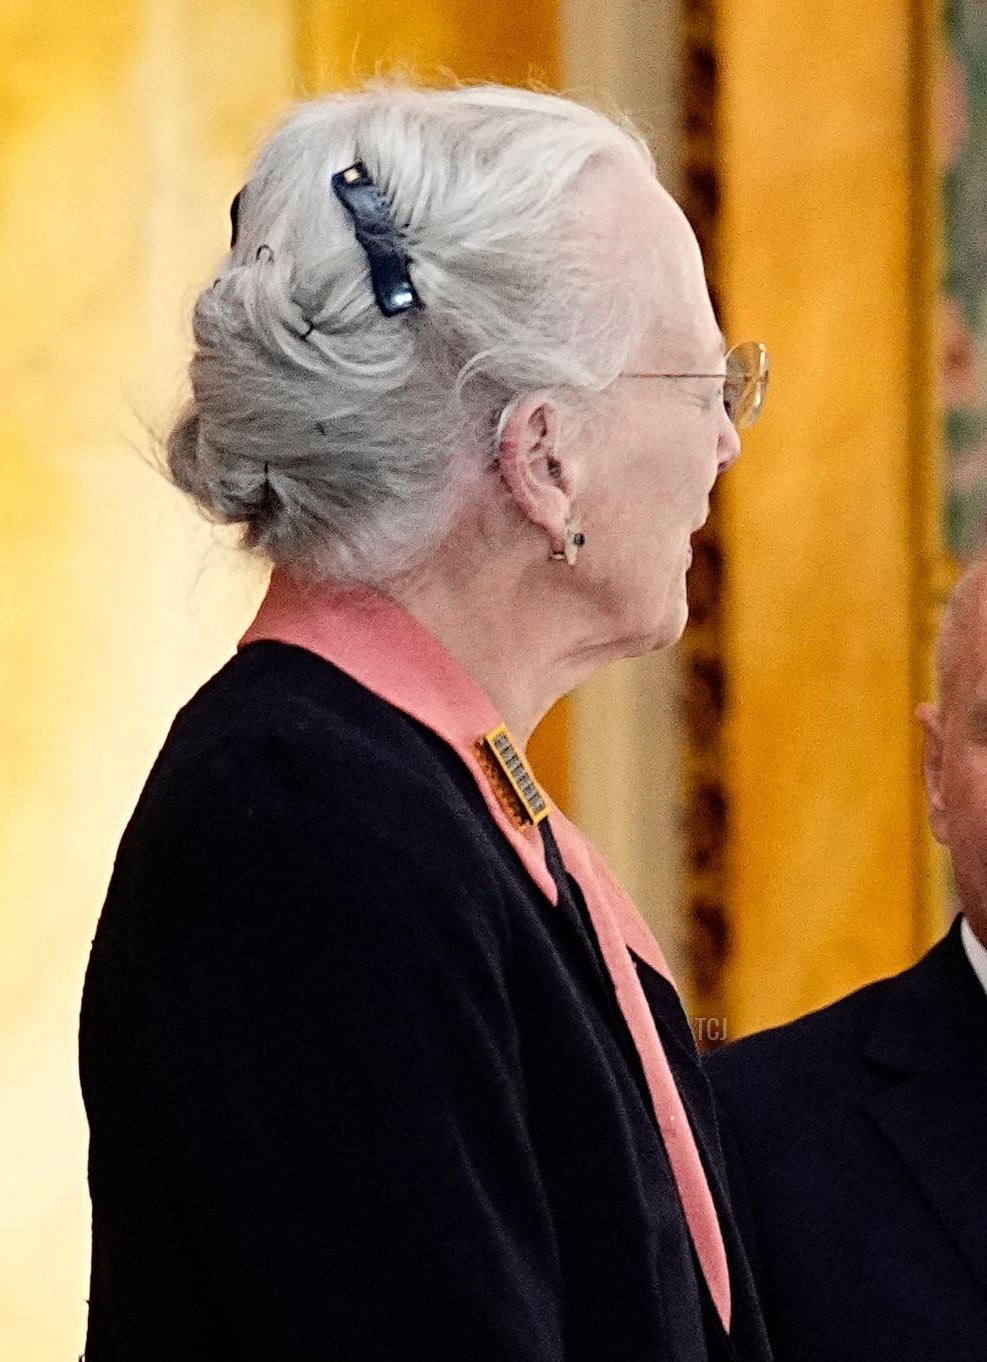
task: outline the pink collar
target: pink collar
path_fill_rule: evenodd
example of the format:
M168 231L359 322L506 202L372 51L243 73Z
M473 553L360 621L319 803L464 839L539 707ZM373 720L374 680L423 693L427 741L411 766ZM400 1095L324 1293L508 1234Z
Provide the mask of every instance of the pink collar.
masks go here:
M515 850L529 874L554 906L559 893L545 861L542 839L535 826L517 827L500 803L473 749L477 740L503 723L487 695L436 639L409 614L386 597L370 591L345 592L298 582L275 570L265 600L239 646L261 639L274 639L299 645L333 663L382 699L427 726L458 753L475 778L492 816Z
M531 877L554 907L559 891L546 864L541 836L535 826L518 827L502 806L477 755L475 743L502 723L489 697L430 633L394 602L372 591L347 592L298 582L276 569L257 616L240 642L241 648L254 641L273 640L298 645L328 660L384 700L427 726L455 750L476 780L490 813ZM629 950L671 982L664 956L635 906L596 851L574 825L555 808L550 821L564 861L583 892L622 1011L640 1057L689 1228L720 1316L729 1329L730 1285L725 1251L716 1212L691 1128Z

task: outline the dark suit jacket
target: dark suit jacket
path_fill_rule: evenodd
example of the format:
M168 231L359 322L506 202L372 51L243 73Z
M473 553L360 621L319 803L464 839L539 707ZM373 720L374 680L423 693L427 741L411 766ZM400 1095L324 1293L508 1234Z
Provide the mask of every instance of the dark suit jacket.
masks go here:
M179 714L122 841L87 972L81 1024L81 1074L89 1122L94 1241L87 1362L591 1362L705 1362L706 1357L763 1360L767 1352L750 1276L728 1208L711 1099L675 990L640 961L638 968L694 1124L723 1222L733 1281L734 1339L724 1337L696 1268L668 1161L645 1096L643 1075L598 956L577 884L566 882L559 909L549 905L489 816L480 791L459 757L433 734L312 653L278 642L248 645Z
M987 998L965 955L957 922L945 938L909 971L863 989L820 1012L728 1047L706 1064L718 1100L731 1178L755 1266L777 1362L983 1362L987 1355Z

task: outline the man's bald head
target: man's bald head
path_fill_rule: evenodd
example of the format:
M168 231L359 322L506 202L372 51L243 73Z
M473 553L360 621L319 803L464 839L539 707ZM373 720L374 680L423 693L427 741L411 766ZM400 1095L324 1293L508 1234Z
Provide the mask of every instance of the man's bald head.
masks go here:
M982 560L969 567L947 601L938 638L939 704L923 704L918 712L926 732L924 774L928 797L930 825L937 840L949 849L957 891L964 914L977 937L987 945L987 561Z
M987 614L987 558L981 558L968 567L951 593L944 609L937 641L937 669L939 692L939 706L941 710L951 701L962 682L962 675L970 648L975 647L978 621L983 620Z

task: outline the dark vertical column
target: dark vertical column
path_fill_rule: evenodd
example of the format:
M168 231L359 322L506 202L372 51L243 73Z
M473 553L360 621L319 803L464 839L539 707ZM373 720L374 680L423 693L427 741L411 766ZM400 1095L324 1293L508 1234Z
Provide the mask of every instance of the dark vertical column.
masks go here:
M696 1033L702 1047L721 1040L722 983L731 943L726 871L729 822L723 729L728 683L723 652L724 564L717 491L714 487L711 517L693 541L694 556L689 575L690 620L682 645L682 703L686 733L684 809L685 823L687 952L692 1010L700 1020ZM718 152L718 78L714 0L683 0L683 155L682 202L702 248L711 294L719 315L718 226L720 195Z

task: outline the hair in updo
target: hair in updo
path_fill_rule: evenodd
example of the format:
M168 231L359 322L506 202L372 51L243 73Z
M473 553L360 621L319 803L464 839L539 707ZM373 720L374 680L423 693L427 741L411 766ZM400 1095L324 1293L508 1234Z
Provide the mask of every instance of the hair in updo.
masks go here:
M301 104L261 151L241 198L237 242L214 285L201 293L194 310L190 402L166 441L171 479L214 521L243 525L242 544L305 578L379 586L420 559L441 540L494 455L505 410L524 393L547 387L577 413L621 371L644 332L641 269L613 267L576 189L581 173L593 164L652 165L642 140L598 113L559 97L500 86L431 91L383 86ZM423 306L388 319L374 300L366 256L330 183L333 174L360 159L390 202L409 257L409 274Z

